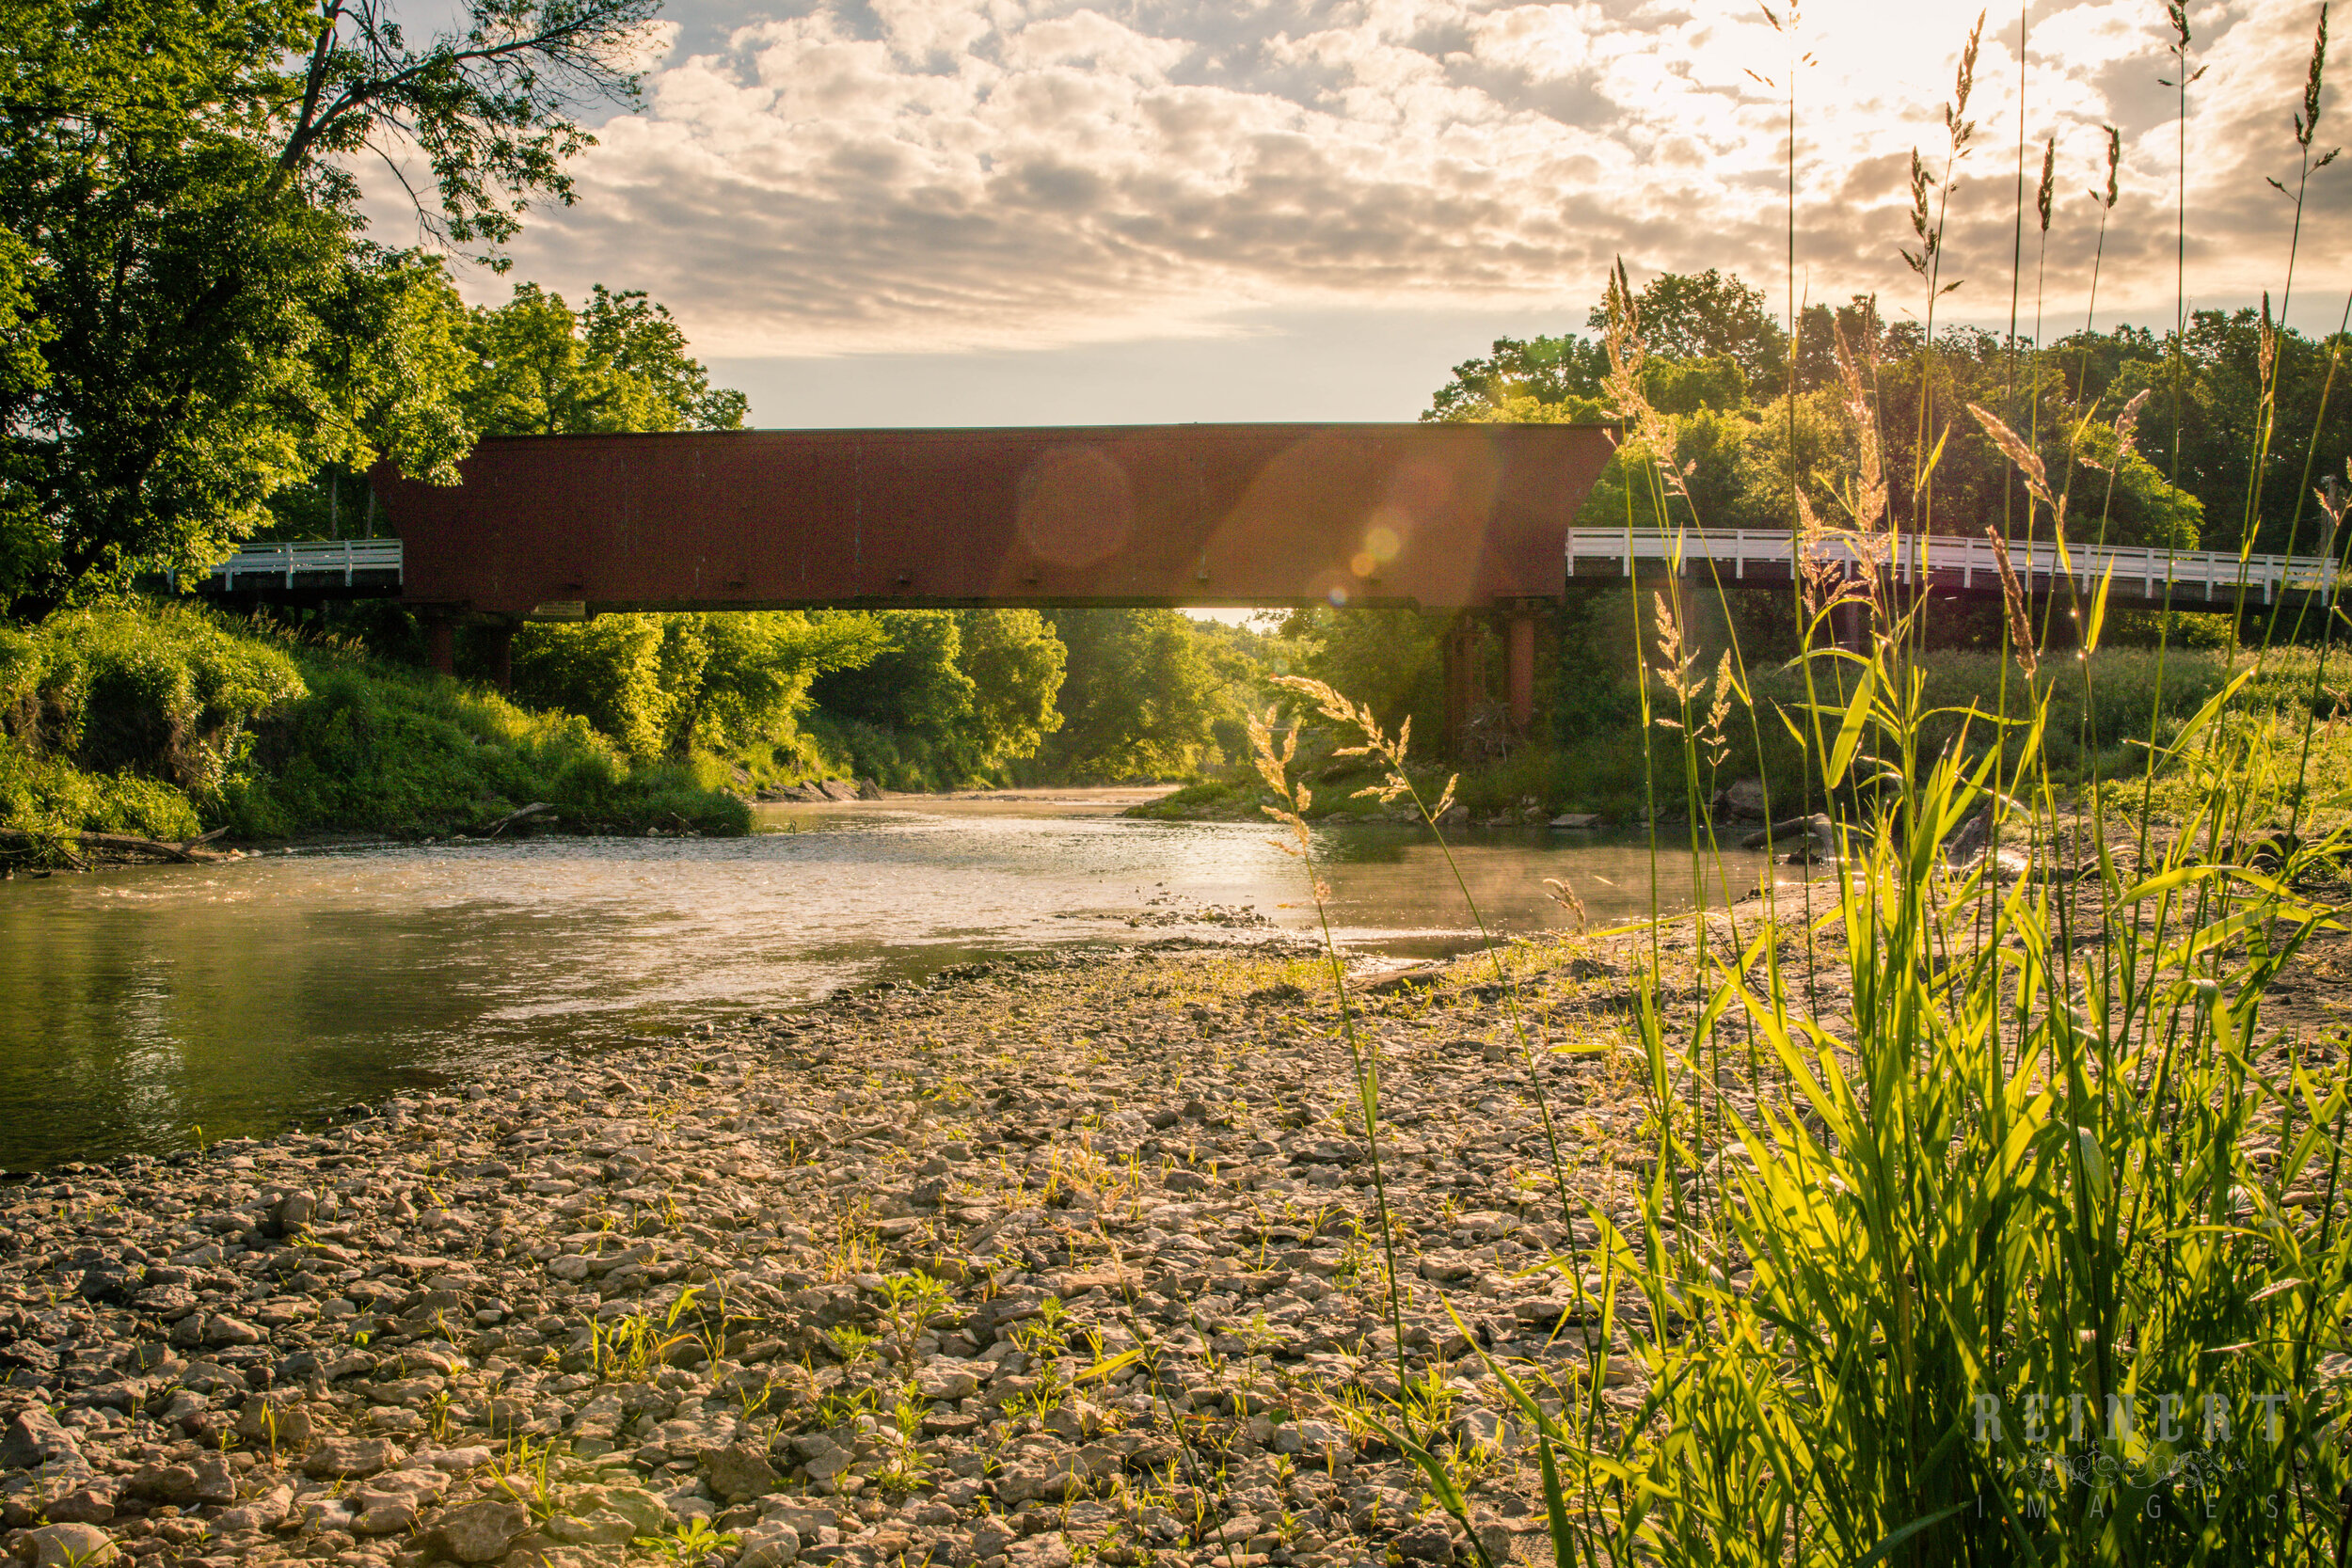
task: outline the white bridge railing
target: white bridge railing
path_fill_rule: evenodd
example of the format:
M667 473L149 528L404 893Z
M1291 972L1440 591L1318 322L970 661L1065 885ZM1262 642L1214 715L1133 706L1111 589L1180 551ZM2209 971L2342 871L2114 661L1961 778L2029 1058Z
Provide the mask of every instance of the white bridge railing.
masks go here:
M2010 540L2007 544L2012 568L2038 593L2069 579L2088 597L2112 571L2114 594L2153 599L2199 598L2217 604L2234 600L2242 582L2249 601L2267 603L2278 591L2333 594L2338 577L2336 561L2328 557L2254 554L2071 545L2064 564L2053 542ZM1635 561L1680 560L1687 565L1712 561L1731 579L1745 578L1749 564L1790 566L1792 535L1787 531L1737 530L1710 531L1577 528L1569 531L1567 569L1574 576L1579 559L1617 561L1623 575L1632 575ZM1924 572L1931 586L1998 591L1999 566L1991 541L1982 536L1904 535L1886 566L1898 583L1917 583ZM1805 546L1805 559L1857 570L1861 561L1851 536L1831 532Z
M339 574L345 587L358 585L358 574L389 572L398 578L404 566L403 542L396 537L359 540L247 543L227 560L211 567L209 576L226 588L240 586L238 580L277 575L287 590L297 586L296 578L306 578L304 586L314 586L322 577Z
M2280 591L2332 594L2338 582L2338 562L2328 557L2180 550L2130 546L2071 546L2063 564L2052 541L2009 541L2011 567L2038 593L2070 579L2087 596L2112 572L2114 593L2153 600L2192 598L2218 604L2235 599L2241 582L2249 600L2266 603ZM1635 562L1680 560L1686 568L1712 561L1731 580L1744 579L1751 564L1786 570L1791 562L1791 535L1788 531L1737 530L1712 531L1575 528L1567 535L1566 566L1573 577L1579 562L1612 561L1622 575L1633 576ZM389 573L398 581L405 562L401 539L252 543L209 570L222 587L249 586L255 578L277 577L286 589L340 577L343 587L358 586L359 575ZM1924 572L1931 587L1998 592L1999 567L1991 542L1979 536L1905 535L1887 566L1897 583L1916 584ZM1855 571L1862 562L1851 536L1829 532L1805 546L1805 559Z

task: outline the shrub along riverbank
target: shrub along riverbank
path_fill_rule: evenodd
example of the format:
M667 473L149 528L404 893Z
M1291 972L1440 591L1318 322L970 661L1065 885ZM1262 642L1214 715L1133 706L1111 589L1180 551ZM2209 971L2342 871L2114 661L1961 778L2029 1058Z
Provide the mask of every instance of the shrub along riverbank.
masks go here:
M2283 769L2286 793L2352 773L2352 713L2328 688L2344 679L2313 647L2275 647L2266 651L2126 647L2103 650L2089 661L2057 661L2042 674L2049 720L2039 743L2055 780L2085 805L2094 781L2131 785L2136 807L2153 734L2159 756L2149 802L2161 817L2175 818L2194 801L2194 770L2166 750L2173 736L2234 680L2245 679L2223 721L2235 739L2250 743L2248 767ZM1584 710L1550 719L1550 736L1462 769L1455 796L1474 820L1523 820L1571 811L1628 822L1675 818L1689 815L1678 726L1684 723L1704 742L1698 785L1708 798L1743 779L1767 780L1777 815L1819 788L1807 780L1803 751L1773 710L1802 725L1808 700L1842 710L1853 692L1818 666L1810 698L1802 668L1793 665L1763 672L1753 683L1754 708L1737 699L1716 717L1716 677L1704 670L1688 675L1689 703L1679 700L1671 676L1651 672L1651 734L1645 748L1641 694L1629 680L1587 694ZM2026 745L2027 691L2013 664L1990 652L1942 650L1915 667L1924 684L1921 744L1931 754L1961 739L1979 757L1994 743L1994 715L2006 716L2012 765ZM1236 774L1186 786L1129 815L1168 820L1257 819L1263 790L1254 774ZM1353 793L1377 776L1359 760L1328 757L1338 740L1309 733L1301 740L1317 784L1312 817L1393 816L1392 808ZM1432 796L1452 769L1424 752ZM2308 724L2312 750L2306 768L2298 751Z
M577 715L528 712L493 692L368 657L343 644L295 641L264 626L230 622L198 608L136 604L62 613L32 627L0 627L0 826L31 837L13 851L18 858L56 859L84 830L182 842L219 827L242 840L342 832L428 833L482 830L527 803L548 802L562 826L576 830L747 832L748 808L717 787L723 770L713 764L631 761Z

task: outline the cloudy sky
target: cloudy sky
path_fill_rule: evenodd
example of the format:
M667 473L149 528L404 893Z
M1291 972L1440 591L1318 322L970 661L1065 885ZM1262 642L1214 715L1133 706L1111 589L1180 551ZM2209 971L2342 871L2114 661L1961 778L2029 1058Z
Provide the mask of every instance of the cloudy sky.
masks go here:
M1454 363L1501 334L1579 328L1613 255L1635 275L1723 266L1786 298L1786 87L1797 92L1796 288L1817 301L1878 290L1893 310L1921 309L1923 291L1902 265L1911 148L1942 167L1944 103L1979 0L1811 0L1786 34L1751 0L1614 0L1539 6L1460 0L671 0L642 110L613 119L578 166L579 205L538 214L516 249L517 273L570 293L596 281L645 289L673 308L723 379L748 390L758 424L943 424L1274 419L1412 419ZM2053 332L2079 324L2088 305L2107 122L2121 129L2124 157L2099 282L2100 323L2170 321L2179 124L2160 0L2040 0L2026 18L2022 115L2034 175L2044 137L2056 136L2058 178L2041 298ZM2297 184L2293 125L2319 8L2301 0L2190 0L2196 82L2187 120L2187 288L2194 305L2237 305L2284 291L2292 206L2264 177ZM2020 110L2019 13L1989 13L1970 110L1978 130L1954 198L1942 318L2007 323ZM2352 281L2350 160L2312 179L2290 316L2307 329L2334 326ZM2038 246L2028 207L2024 315L2031 326ZM2331 87L2317 147L2352 128ZM485 274L468 280L477 299L504 291Z

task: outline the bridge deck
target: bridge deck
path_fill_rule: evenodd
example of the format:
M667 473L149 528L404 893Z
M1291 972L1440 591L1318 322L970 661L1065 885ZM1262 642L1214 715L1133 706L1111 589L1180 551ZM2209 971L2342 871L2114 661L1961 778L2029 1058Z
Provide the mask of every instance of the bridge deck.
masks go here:
M2009 544L2012 567L2035 594L2050 593L2068 582L2087 596L2112 572L2111 604L2156 604L2181 600L2220 608L2235 602L2242 582L2249 602L2268 603L2278 594L2328 594L2336 584L2339 565L2330 558L2136 547L2074 546L2063 564L2047 540ZM1722 573L1727 586L1786 586L1790 579L1793 537L1788 531L1669 531L1652 530L1575 529L1568 532L1565 567L1568 578L1621 577L1670 571ZM399 538L251 543L211 569L205 588L230 594L331 592L398 594L404 586L405 549ZM1989 539L1951 536L1913 537L1890 565L1897 581L1948 593L1998 594L1998 565ZM1831 534L1806 547L1806 558L1855 570L1861 563L1850 537Z
M398 595L404 585L405 548L398 538L373 538L361 540L247 542L227 560L214 565L198 590L223 594L340 597Z
M2071 545L2063 562L2052 541L2009 541L2010 564L2029 593L2042 595L2069 583L2088 598L2111 573L2110 605L2225 609L2237 603L2242 584L2246 602L2268 604L2278 594L2333 594L2338 567L2332 558ZM1566 544L1570 578L1716 572L1728 586L1788 586L1797 558L1789 531L1689 531L1573 529ZM1901 539L1886 567L1898 583L1943 593L1996 594L2001 592L1998 561L1989 538L1912 534ZM1854 572L1864 564L1851 536L1832 533L1805 545L1803 559Z

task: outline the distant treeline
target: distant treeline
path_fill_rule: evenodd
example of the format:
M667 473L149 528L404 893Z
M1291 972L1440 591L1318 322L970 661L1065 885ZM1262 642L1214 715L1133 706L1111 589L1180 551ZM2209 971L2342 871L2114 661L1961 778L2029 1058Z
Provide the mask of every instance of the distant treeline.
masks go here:
M2130 326L2063 333L2045 345L1966 326L1943 329L1927 344L1917 322L1883 322L1871 298L1804 309L1794 345L1757 289L1715 271L1657 277L1636 294L1644 347L1643 390L1674 421L1674 461L1690 494L1674 511L1707 529L1790 527L1792 477L1824 523L1844 521L1844 501L1829 476L1854 470L1857 396L1883 434L1892 517L1902 526L1972 534L2024 522L2026 507L2014 470L1967 411L1972 403L1995 414L2033 442L2056 482L2070 486L2070 534L2114 543L2236 548L2250 527L2256 551L2323 550L2312 490L2324 478L2343 479L2352 448L2352 399L2328 377L2330 351L2344 343L2267 325L2255 310L2194 312L2184 334ZM1489 355L1461 363L1422 417L1431 420L1570 421L1612 419L1608 351L1599 338L1567 334L1496 341ZM1627 465L1654 455L1632 445L1587 503L1585 521L1624 522ZM2275 438L2259 472L2249 458L2263 417L2262 372L2266 333L2278 356ZM1935 458L1931 503L1911 499L1922 438ZM2118 463L2117 416L2144 392L2136 419L2136 447Z

